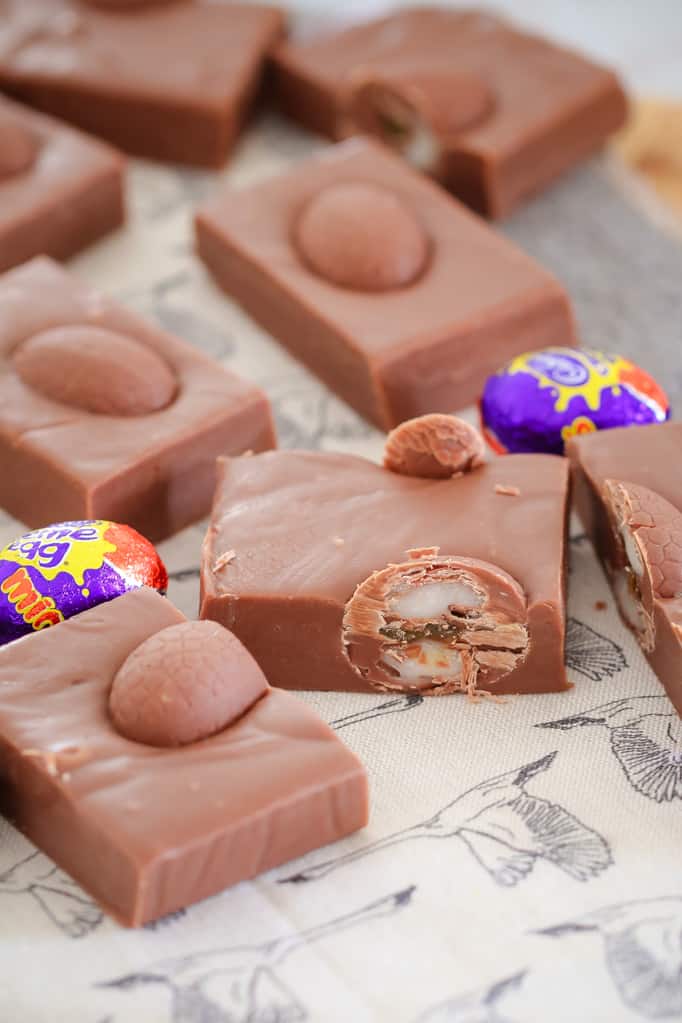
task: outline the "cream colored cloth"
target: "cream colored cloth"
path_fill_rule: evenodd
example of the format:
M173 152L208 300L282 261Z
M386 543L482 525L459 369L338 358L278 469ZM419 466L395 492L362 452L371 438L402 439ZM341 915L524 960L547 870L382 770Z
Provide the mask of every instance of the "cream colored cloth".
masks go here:
M138 932L125 931L109 920L73 882L8 826L0 822L0 1022L5 1023L319 1023L564 1023L682 1019L682 751L679 721L639 651L618 620L603 576L576 524L572 552L567 660L575 687L570 693L473 706L460 697L425 700L343 694L302 695L364 760L371 778L372 814L367 830ZM191 209L219 184L218 176L132 163L130 227L73 263L73 270L265 387L274 403L282 444L380 455L382 440L219 293L192 254ZM620 194L604 164L583 169L521 212L504 230L555 269L574 297L586 342L638 356L678 397L682 388L680 353L680 248L655 230ZM320 145L271 118L247 136L224 178L239 186L280 170ZM204 524L198 524L160 547L172 575L170 597L190 616L197 615L197 566ZM19 524L1 519L0 541L23 531Z

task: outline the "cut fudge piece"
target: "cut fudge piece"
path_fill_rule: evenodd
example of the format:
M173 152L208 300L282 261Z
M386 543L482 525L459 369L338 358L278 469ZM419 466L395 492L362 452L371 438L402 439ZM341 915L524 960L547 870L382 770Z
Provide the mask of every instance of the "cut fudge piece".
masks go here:
M124 162L121 156L104 144L58 122L0 97L0 272L38 255L45 254L57 259L66 259L121 225L124 220Z
M568 442L566 450L573 467L577 505L584 525L603 563L622 616L635 635L678 712L682 716L682 476L677 468L682 450L682 423L671 423L616 429L574 437Z
M143 742L124 737L113 722L129 728L124 700L110 698L110 687L144 686L161 631L190 623L163 597L145 589L134 591L44 631L16 641L0 649L0 811L124 924L136 926L188 905L358 829L367 821L367 784L363 766L318 716L297 698L249 678L256 700L234 722L206 737L192 741L192 730L179 735L149 733ZM176 673L187 682L187 657L196 668L196 687L211 681L205 655L184 638L180 662L167 665L169 679ZM242 648L239 674L260 672ZM157 696L171 700L165 683ZM170 736L184 745L163 745Z
M266 51L284 33L283 13L274 7L245 4L219 4L204 0L190 0L108 11L73 0L8 0L3 4L0 22L0 87L33 105L107 139L127 151L147 158L208 166L222 165L246 118L260 83Z
M359 413L387 430L403 420L429 412L451 412L477 399L486 377L513 356L533 348L574 343L574 327L568 299L556 279L379 143L350 139L276 178L247 189L224 192L197 216L198 251L222 288Z
M3 470L0 480L0 506L34 528L58 521L99 518L127 523L156 542L208 513L215 482L215 458L219 455L268 448L275 443L269 404L264 395L182 341L166 333L84 285L47 258L38 258L0 277L0 460Z
M581 56L534 35L524 33L488 13L428 8L403 10L322 38L282 44L275 52L277 94L286 112L313 130L337 139L358 131L374 133L398 149L422 169L430 171L472 207L494 218L508 214L516 205L598 148L626 119L626 98L615 75Z
M251 652L274 684L291 689L418 692L432 696L455 691L505 693L550 692L568 688L564 665L564 562L569 463L554 455L511 455L480 466L475 456L455 478L425 478L402 474L426 460L397 458L394 444L386 454L395 471L346 454L282 451L221 461L221 477L202 556L202 615L230 627Z

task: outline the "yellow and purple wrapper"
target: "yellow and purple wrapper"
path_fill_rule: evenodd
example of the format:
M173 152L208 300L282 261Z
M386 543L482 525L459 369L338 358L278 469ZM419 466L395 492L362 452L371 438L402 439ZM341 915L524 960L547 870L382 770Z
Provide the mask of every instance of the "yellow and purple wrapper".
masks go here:
M557 347L526 353L517 357L487 380L480 403L482 426L487 442L497 453L538 452L562 454L566 440L577 434L618 427L662 422L669 418L670 408L665 393L651 376L626 358L594 350Z
M55 624L133 589L148 585L165 594L168 580L166 569L152 543L130 527L104 520L84 520L59 523L27 533L0 550L0 645Z

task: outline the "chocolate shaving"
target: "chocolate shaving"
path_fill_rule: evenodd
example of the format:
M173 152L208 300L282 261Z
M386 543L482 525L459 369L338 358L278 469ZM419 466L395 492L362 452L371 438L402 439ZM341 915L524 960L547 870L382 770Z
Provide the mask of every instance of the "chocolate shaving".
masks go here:
M236 552L233 550L228 550L219 556L216 560L213 566L213 572L217 572L219 571L231 563L236 557Z

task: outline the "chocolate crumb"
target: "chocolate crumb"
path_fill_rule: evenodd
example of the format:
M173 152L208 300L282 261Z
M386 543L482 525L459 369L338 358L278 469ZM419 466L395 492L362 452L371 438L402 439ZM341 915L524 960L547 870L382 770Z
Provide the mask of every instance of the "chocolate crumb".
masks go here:
M338 547L339 547L343 546L345 542L343 538L336 536L332 538L332 542Z
M601 611L606 610L608 606L607 602L602 600L597 600L594 605L595 609Z
M91 751L85 747L73 746L68 746L57 751L57 758L60 769L67 768L73 769L80 766L89 760L91 755Z
M52 776L58 776L57 761L57 757L54 751L49 750L29 749L25 749L21 751L24 756L38 758L43 760L44 766L47 773Z
M432 547L428 547L408 549L406 553L409 559L418 559L438 556L440 549L437 545Z
M233 550L228 550L218 557L213 566L213 571L217 572L231 563L236 557L236 552Z
M494 489L496 494L515 497L520 496L521 492L519 488L513 485L498 484L496 484Z

